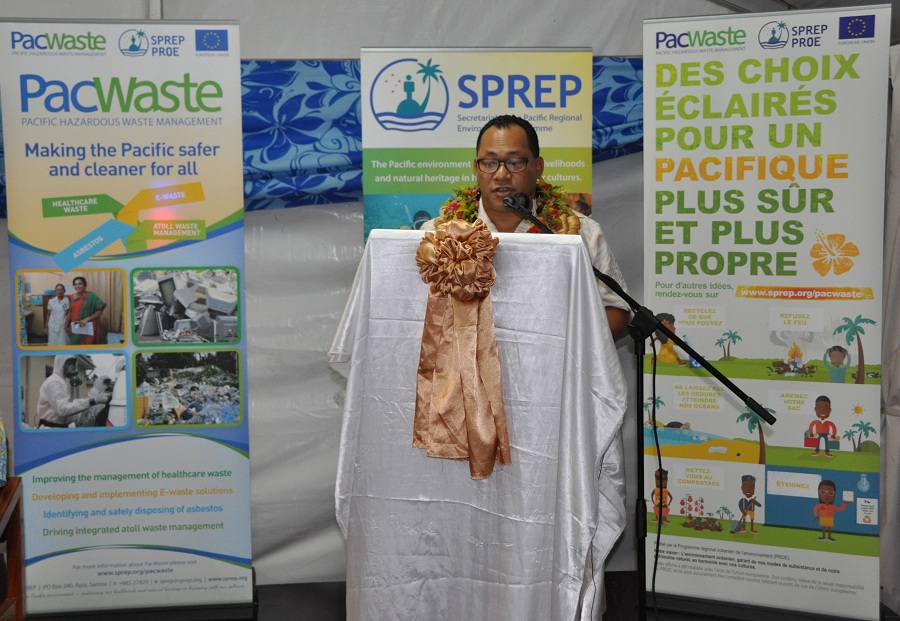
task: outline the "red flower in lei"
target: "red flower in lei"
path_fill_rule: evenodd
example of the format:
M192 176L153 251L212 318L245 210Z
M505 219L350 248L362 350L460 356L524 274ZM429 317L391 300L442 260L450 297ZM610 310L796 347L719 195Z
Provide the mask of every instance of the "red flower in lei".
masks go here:
M558 232L564 230L564 218L574 215L569 206L568 193L560 186L555 186L539 179L536 190L535 199L537 205L536 218L553 230ZM440 217L446 220L461 219L472 223L477 219L480 194L477 186L455 186L453 194L440 208ZM540 229L533 225L528 229L528 233L539 233Z

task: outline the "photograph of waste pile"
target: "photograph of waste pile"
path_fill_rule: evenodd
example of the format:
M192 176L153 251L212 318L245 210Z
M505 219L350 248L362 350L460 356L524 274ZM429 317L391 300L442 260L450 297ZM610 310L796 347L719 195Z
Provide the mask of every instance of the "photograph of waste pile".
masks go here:
M239 286L237 269L212 267L204 269L145 269L132 271L133 318L134 340L137 345L153 344L214 343L238 341L239 335Z
M177 425L230 425L240 423L243 409L240 386L239 363L239 351L220 351L186 352L158 352L138 353L135 357L135 421L138 426Z

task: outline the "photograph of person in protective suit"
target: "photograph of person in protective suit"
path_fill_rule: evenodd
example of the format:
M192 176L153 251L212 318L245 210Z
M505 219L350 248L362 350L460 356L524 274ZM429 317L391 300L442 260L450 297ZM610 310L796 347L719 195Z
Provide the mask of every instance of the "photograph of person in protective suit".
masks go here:
M37 412L40 429L67 428L78 423L80 416L85 423L86 417L95 419L110 401L110 393L102 389L102 385L94 385L97 390L93 390L87 398L74 398L74 391L82 382L79 371L77 357L71 353L54 356L53 372L41 383L37 404Z

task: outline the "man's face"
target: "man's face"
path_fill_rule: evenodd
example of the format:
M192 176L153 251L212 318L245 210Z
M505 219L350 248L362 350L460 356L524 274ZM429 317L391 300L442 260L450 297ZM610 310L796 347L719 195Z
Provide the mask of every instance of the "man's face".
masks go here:
M657 472L655 475L657 487L666 488L667 486L667 474L662 474Z
M818 493L820 502L826 504L833 504L835 496L836 491L834 487L829 485L824 485L818 488Z
M77 363L75 359L71 358L65 361L64 366L64 374L67 378L71 378L77 376Z
M844 353L840 350L832 350L829 355L830 361L834 366L841 366L843 363L845 357Z
M743 481L741 487L743 494L748 498L752 497L755 492L755 481Z
M831 406L829 402L821 401L817 401L815 405L815 411L816 415L819 419L824 420L830 417L831 410Z
M518 126L511 126L507 128L490 127L482 136L476 159L473 164L484 207L488 213L508 213L510 209L503 205L503 200L521 192L534 199L537 180L543 172L544 163L542 157L535 158L528 146L525 130ZM516 173L510 173L504 164L493 173L483 173L477 166L477 159L488 159L505 160L511 158L528 158L528 164L524 170Z

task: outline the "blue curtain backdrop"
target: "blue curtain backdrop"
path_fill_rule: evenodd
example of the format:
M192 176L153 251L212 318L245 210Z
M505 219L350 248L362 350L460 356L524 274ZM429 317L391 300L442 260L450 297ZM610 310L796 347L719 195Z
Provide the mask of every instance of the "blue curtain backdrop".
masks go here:
M354 202L362 199L362 147L360 117L360 60L339 61L245 61L241 62L242 82L244 190L246 211L295 207L314 204ZM597 162L640 151L643 137L642 78L642 58L595 57L593 61L593 116L592 131L593 161ZM6 184L4 154L0 149L0 217L6 218Z

